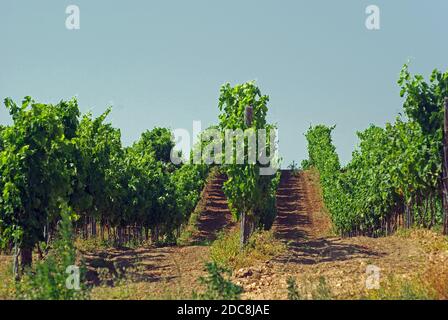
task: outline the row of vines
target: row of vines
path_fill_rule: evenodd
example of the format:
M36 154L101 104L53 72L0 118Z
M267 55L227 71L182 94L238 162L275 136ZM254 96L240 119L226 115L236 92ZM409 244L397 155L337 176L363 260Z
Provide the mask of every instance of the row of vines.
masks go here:
M276 127L266 121L269 97L262 94L259 88L252 82L242 84L232 87L228 84L222 87L219 102L219 108L221 112L219 116L219 126L222 131L229 130L240 130L247 133L251 130L257 133L261 130L266 130L266 135L250 144L250 136L244 135L244 159L243 164L237 164L237 153L232 151L232 161L225 164L222 168L229 178L224 185L224 192L227 197L231 211L235 218L241 222L241 245L245 244L253 231L258 227L270 229L276 215L276 192L280 177L279 172L265 175L261 174L261 170L265 167L274 165L275 141L270 141L275 137L270 133ZM270 161L263 165L262 161L250 160L249 155L251 151L256 153L259 160L263 151L269 155ZM232 143L232 149L237 137L226 141Z
M77 100L63 101L55 105L38 103L27 96L20 106L8 98L4 101L11 117L12 125L0 127L0 249L14 252L16 266L20 257L22 267L32 264L32 252L36 247L42 256L42 250L51 242L61 218L61 208L69 207L76 234L84 238L99 238L119 245L131 242L174 242L196 206L212 163L206 161L175 164L171 161L174 139L172 132L164 128L157 128L143 133L138 141L126 148L121 143L121 131L106 121L110 109L95 118L89 113L81 115ZM244 164L237 164L236 151L232 150L232 161L222 166L222 170L229 177L223 188L235 218L242 221L243 245L256 227L270 228L275 216L275 195L280 175L275 171L269 175L259 174L273 163L252 161L249 156L250 148L256 148L257 161L263 154L274 153L270 131L276 129L266 121L268 97L263 95L252 81L232 88L227 84L222 87L219 102L219 125L213 127L218 133L218 141L213 142L216 147L215 159L225 155L221 153L226 129L235 130L240 129L267 130L267 136L253 145L247 135L244 139ZM187 156L191 160L195 159L198 152L208 154L210 142L201 137L200 141ZM238 137L234 137L231 148Z
M138 141L128 147L122 146L120 130L105 121L110 109L95 119L90 113L81 115L76 99L63 101L55 105L38 103L27 96L20 106L6 98L5 104L12 118L12 125L0 127L0 246L5 250L12 251L20 258L22 266L31 265L33 249L43 247L52 239L60 217L61 208L67 205L73 210L72 218L76 232L83 237L100 237L119 244L131 241L142 241L149 238L153 241L174 241L198 201L208 173L208 166L200 164L173 165L170 161L170 153L174 143L171 131L164 128L157 128L143 133Z
M401 96L405 98L403 116L399 116L394 123L388 123L385 127L371 126L363 132L358 132L359 148L353 152L352 161L342 168L335 147L332 142L331 133L334 127L319 125L311 127L306 134L308 145L309 159L304 161L303 167L314 167L319 171L325 205L328 209L337 230L343 235L355 235L364 234L376 236L391 233L399 227L410 227L414 225L430 228L440 224L444 221L442 206L442 144L444 105L444 100L448 95L448 74L434 70L428 84L421 75L411 75L406 64L401 71L398 83L401 87Z

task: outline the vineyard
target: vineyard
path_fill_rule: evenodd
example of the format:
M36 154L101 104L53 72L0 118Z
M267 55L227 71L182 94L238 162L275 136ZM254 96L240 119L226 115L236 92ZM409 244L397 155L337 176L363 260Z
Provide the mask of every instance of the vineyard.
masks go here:
M421 76L411 76L406 65L400 75L399 84L402 88L401 95L405 97L404 112L408 119L399 116L394 124L386 124L385 128L373 126L358 134L359 140L359 149L355 150L351 162L342 169L331 138L331 131L335 128L320 125L310 128L306 134L310 159L303 162L304 167L314 166L319 170L325 203L330 212L336 228L342 235L386 235L403 226L409 228L414 225L431 228L444 222L446 232L446 218L442 213L442 164L443 146L442 142L444 103L444 98L448 96L448 73L432 72L430 85L426 83Z
M421 75L412 75L405 64L398 80L404 100L403 114L383 127L373 125L358 134L359 144L347 165L341 166L331 135L336 126L314 125L306 133L309 158L302 162L301 169L292 164L289 170L279 170L267 176L262 172L273 163L260 160L265 154L274 154L272 134L278 127L267 121L269 98L252 82L234 86L226 84L221 87L218 105L218 123L210 129L218 131L221 147L231 144L231 154L214 147L210 136L200 136L199 141L178 165L171 161L175 140L171 129L157 127L143 132L138 140L129 146L123 146L120 130L107 121L111 108L96 118L90 112L82 115L76 99L50 104L38 103L28 96L19 104L8 98L3 101L10 115L11 125L0 126L0 272L6 289L0 289L0 298L35 299L146 299L159 298L188 299L264 299L397 298L389 292L377 291L372 295L359 288L351 288L349 284L358 281L361 287L365 265L372 261L387 272L415 277L409 270L425 269L428 260L441 268L433 272L448 278L448 271L444 268L448 251L448 226L447 141L448 74L435 70L427 83ZM76 290L56 289L64 286L66 267L81 265L82 286ZM431 287L414 291L416 297L448 299L448 287ZM242 157L238 157L238 136L228 137L225 130L244 131ZM251 144L251 132L267 131L262 140ZM298 275L309 275L297 284ZM257 150L255 160L250 156L253 149ZM192 161L199 155L205 161Z
M70 217L75 223L75 230L84 238L99 236L119 245L124 243L146 239L150 235L153 242L164 241L173 241L198 201L208 170L206 166L186 165L178 168L170 163L170 152L173 144L170 131L160 128L145 132L132 146L125 148L121 145L120 131L105 121L109 111L94 119L89 113L81 117L76 100L63 101L56 105L39 104L28 97L19 106L9 99L5 100L14 124L2 130L1 170L2 174L1 186L2 192L0 229L3 247L20 254L22 268L32 264L32 250L41 244L49 244L55 232L60 215L61 206L68 205L71 209Z

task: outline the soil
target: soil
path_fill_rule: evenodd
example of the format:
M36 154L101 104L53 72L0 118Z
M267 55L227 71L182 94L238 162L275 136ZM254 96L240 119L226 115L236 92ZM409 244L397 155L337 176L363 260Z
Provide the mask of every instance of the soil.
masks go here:
M323 277L331 291L332 297L340 299L360 298L366 294L366 269L369 264L380 268L380 280L392 275L408 277L416 274L428 260L446 261L447 251L435 251L424 242L431 242L431 238L441 237L429 231L424 231L420 241L414 238L395 236L379 238L358 237L352 238L342 238L332 235L331 224L322 202L316 173L310 172L301 172L296 175L283 170L277 198L278 215L273 227L277 237L289 247L284 253L268 262L252 267L251 273L240 269L235 278L236 282L245 288L244 299L287 299L287 279L292 276L301 288L306 287ZM238 277L239 274L252 276Z
M192 243L210 242L215 240L218 232L232 228L235 224L232 219L232 215L229 209L226 197L223 191L223 183L228 179L224 174L220 174L209 183L208 183L203 194L206 199L205 209L199 217L198 219L197 226L198 232L193 236Z
M268 261L257 261L249 268L234 271L233 281L244 288L243 299L288 299L287 279L293 277L300 288L309 288L309 283L316 283L317 279L324 278L333 298L342 299L358 299L366 294L366 269L370 264L379 267L381 279L386 279L392 275L408 279L413 277L430 265L447 265L448 261L447 239L432 231L418 230L407 235L396 235L380 238L357 237L351 238L342 238L333 234L329 217L323 205L317 174L311 171L294 173L286 170L281 172L281 180L277 195L277 203L278 215L273 226L275 236L286 245L287 249ZM108 299L191 299L192 291L200 291L199 277L205 275L204 265L209 259L209 243L215 239L218 232L234 226L222 188L226 177L221 175L211 180L206 187L204 194L206 201L205 208L197 221L198 231L191 241L202 245L195 245L159 247L149 246L133 249L128 248L97 250L85 253L84 258L87 264L89 280L96 285L92 292L93 298ZM0 275L6 274L6 267L11 256L0 256ZM313 298L310 294L304 298Z
M374 265L380 268L382 278L394 275L408 277L416 274L428 261L439 260L442 254L446 259L448 254L446 250L432 250L432 237L440 237L429 231L419 238L394 236L379 238L356 237L352 238L340 238L332 233L330 219L324 208L317 174L311 171L294 173L285 169L281 174L281 179L277 195L277 203L278 215L273 226L275 236L287 245L287 250L268 261L257 263L249 268L236 270L232 280L244 288L243 299L287 299L287 279L292 276L301 288L318 279L324 277L333 297L340 299L360 298L366 293L366 269L368 265ZM202 243L202 245L195 245L164 247L147 247L135 249L112 249L93 252L85 255L89 270L90 280L97 284L100 282L102 267L114 276L114 280L105 281L106 286L97 287L94 292L98 298L137 299L146 299L151 298L168 299L191 298L191 292L200 288L197 279L205 274L204 265L209 259L209 243L215 239L218 232L234 226L222 188L226 176L220 175L207 184L204 194L206 201L205 209L198 219L198 231L191 243ZM122 274L126 274L126 282L120 282ZM117 293L116 287L121 286L124 290Z
M203 195L206 199L204 210L198 218L197 229L189 243L198 245L159 247L153 246L135 249L113 249L101 250L85 254L85 258L88 268L88 280L96 285L102 283L111 286L116 286L123 274L137 286L132 294L132 299L147 298L191 298L191 291L200 289L198 278L205 275L204 266L208 261L209 251L208 244L214 240L219 232L235 226L222 187L227 178L220 173L205 186ZM102 277L100 269L106 270L114 279L103 279L111 277Z

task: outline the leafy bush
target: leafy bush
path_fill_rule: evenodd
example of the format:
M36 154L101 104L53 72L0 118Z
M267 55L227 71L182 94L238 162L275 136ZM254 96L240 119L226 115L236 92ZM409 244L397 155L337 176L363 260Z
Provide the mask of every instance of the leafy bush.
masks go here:
M17 299L48 300L69 300L84 299L88 297L88 291L83 281L84 271L82 265L79 269L79 286L77 289L75 283L71 281L68 267L77 266L76 255L76 250L73 243L72 223L70 219L69 209L65 208L61 213L62 219L59 224L57 237L53 244L53 247L43 261L38 261L31 270L30 268L16 286Z
M315 300L333 300L333 294L324 277L319 277L316 282L316 279L303 278L302 286L300 288L297 284L296 279L291 276L287 279L288 300L304 300L308 299Z
M331 290L328 285L325 278L323 277L319 277L319 281L315 289L312 294L313 300L331 300L333 296Z
M193 295L195 299L210 300L239 300L243 290L241 287L234 284L227 278L231 276L231 271L223 267L214 262L206 263L206 269L208 273L207 277L202 277L198 280L206 287L204 293L196 294Z
M300 293L299 292L296 281L292 276L289 276L287 280L287 286L288 296L288 300L303 300Z

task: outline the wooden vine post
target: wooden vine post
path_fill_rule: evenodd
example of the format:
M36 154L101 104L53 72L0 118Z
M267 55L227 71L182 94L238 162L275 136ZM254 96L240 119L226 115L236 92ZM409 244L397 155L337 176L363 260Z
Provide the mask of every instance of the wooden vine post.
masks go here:
M443 216L443 234L448 235L448 97L446 97L444 103L444 117L443 140L443 148L442 171L442 194Z

